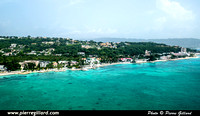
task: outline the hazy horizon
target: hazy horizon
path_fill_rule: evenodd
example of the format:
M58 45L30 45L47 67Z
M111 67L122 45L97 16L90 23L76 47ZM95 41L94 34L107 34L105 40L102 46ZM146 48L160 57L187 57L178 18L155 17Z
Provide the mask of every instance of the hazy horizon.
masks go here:
M33 37L41 36L46 37L67 37L75 39L85 39L106 38L149 39L157 39L180 38L200 38L200 12L199 4L200 6L200 1L196 0L139 0L95 0L97 1L91 0L41 0L0 0L0 12L1 16L0 21L0 35L7 36L25 36L29 35Z

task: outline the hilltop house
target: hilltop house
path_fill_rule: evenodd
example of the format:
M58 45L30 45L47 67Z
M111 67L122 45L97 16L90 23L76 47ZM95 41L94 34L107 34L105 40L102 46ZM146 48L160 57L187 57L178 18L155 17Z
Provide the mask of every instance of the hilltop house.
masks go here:
M36 51L32 51L29 53L26 54L28 55L36 55Z
M86 61L86 58L82 58L82 60Z
M85 52L79 52L76 54L80 55L85 56Z
M62 54L54 54L54 56L62 56Z
M94 57L98 57L98 55L89 55L90 58Z
M43 44L47 44L52 45L55 43L51 41L49 42L42 42Z
M50 52L55 51L55 48L48 48L50 49L47 49L45 50Z
M0 53L4 53L4 51L0 50Z
M10 52L2 54L5 56L8 56L12 55L12 52Z
M113 46L110 44L112 43L107 42L105 43L101 43L100 46L105 47Z
M11 44L10 48L15 48L17 45L18 44Z
M87 45L83 45L80 47L88 49L93 47L90 47L92 46Z
M37 43L31 43L31 45L37 45Z

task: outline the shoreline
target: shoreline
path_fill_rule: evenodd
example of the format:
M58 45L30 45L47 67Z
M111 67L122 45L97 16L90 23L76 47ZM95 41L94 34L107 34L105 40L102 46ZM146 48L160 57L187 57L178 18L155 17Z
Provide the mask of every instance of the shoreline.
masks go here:
M193 57L189 57L181 58L172 59L164 60L160 60L150 61L150 63L159 62L171 61L182 60L194 58L200 58L197 56ZM147 63L148 63L148 62L147 61Z
M101 67L114 65L123 64L141 64L143 63L139 63L123 62L118 62L116 63L110 63L112 64L108 63L102 63L102 64L95 67L86 67L88 66L84 67L88 70L83 70L83 68L73 69L74 68L70 69L66 68L58 69L51 69L36 71L18 71L6 72L0 73L0 76L14 75L19 74L24 75L32 73L38 73L53 72L64 72L68 70L75 71L81 71L79 70L86 71L91 69L95 69ZM159 62L172 61L181 60L195 58L199 58L197 55L196 57L192 57L180 58L175 59L163 60L159 60L147 62L144 63L152 63Z

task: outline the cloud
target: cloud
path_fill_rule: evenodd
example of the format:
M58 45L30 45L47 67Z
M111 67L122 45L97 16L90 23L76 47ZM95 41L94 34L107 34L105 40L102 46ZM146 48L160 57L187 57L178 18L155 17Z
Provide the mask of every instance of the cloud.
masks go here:
M192 11L186 9L182 6L181 5L179 2L177 2L169 0L157 0L157 7L174 19L179 20L193 20L195 17Z

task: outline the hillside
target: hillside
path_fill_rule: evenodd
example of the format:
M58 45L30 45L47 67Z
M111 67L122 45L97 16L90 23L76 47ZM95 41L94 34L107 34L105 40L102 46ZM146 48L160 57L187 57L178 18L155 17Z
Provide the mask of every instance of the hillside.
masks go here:
M175 45L188 48L192 48L197 49L195 48L200 48L200 39L190 38L182 38L184 39L178 38L162 39L142 39L126 38L98 38L94 39L95 41L110 42L110 41L113 42L123 42L127 41L132 42L150 42L161 43L174 46Z

